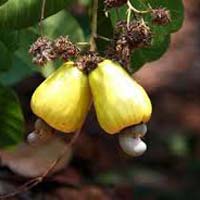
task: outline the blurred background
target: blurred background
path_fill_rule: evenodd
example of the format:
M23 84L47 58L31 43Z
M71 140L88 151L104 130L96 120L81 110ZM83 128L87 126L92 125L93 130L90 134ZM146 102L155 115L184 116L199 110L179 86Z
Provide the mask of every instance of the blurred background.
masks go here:
M185 18L183 26L179 32L173 34L170 47L163 57L157 61L147 64L136 73L134 75L135 79L147 90L151 98L153 106L153 115L151 120L148 125L148 132L145 138L149 150L142 156L138 158L132 158L123 153L119 146L117 137L108 135L99 128L93 109L89 116L82 132L73 150L70 150L66 156L59 164L54 174L48 177L41 183L34 188L10 199L38 199L101 200L170 200L196 200L200 199L200 192L199 188L200 178L200 78L200 5L200 0L184 0L185 12ZM51 162L58 154L65 144L59 140L55 140L43 145L31 149L24 144L13 152L1 151L0 184L0 193L5 193L13 190L31 178L40 174L46 169ZM37 73L17 83L14 88L19 95L26 121L26 133L32 132L36 118L32 113L30 109L29 102L34 89L40 84L43 78ZM81 7L76 7L76 12L82 13L85 9ZM46 158L51 154L52 158Z

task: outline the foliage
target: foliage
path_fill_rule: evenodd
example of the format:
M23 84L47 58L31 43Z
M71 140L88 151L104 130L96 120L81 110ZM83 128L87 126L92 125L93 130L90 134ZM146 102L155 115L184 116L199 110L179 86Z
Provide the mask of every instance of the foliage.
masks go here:
M9 147L10 147L17 144L22 141L23 137L24 128L23 123L23 115L20 107L19 102L15 94L10 89L0 85L0 114L1 112L0 119L1 123L0 128L0 139L1 137L0 144L0 148Z

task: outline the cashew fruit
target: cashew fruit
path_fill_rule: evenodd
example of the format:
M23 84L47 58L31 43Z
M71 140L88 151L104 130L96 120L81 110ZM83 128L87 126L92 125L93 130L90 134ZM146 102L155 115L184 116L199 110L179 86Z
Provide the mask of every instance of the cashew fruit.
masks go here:
M135 81L132 78L119 64L110 60L105 60L98 64L97 68L92 71L89 75L89 82L91 89L93 97L94 104L96 111L97 118L101 126L106 132L110 134L114 134L119 132L123 129L130 126L138 124L147 122L151 115L152 109L151 102L147 94L143 88Z
M88 79L87 75L86 75L76 67L75 67L73 62L67 62L63 65L52 74L43 82L40 84L33 94L31 101L31 107L33 112L39 117L52 127L60 131L68 133L69 132L73 132L79 129L83 123L85 119L87 113L91 98L91 96Z

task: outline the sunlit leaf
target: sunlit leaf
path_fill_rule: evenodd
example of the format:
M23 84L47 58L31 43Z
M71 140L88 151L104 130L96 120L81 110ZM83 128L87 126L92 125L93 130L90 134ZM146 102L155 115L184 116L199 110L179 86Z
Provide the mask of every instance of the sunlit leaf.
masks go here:
M45 20L44 19L43 27L44 31L44 35L50 38L56 39L55 38L60 36L61 35L69 35L70 39L74 41L75 42L84 41L84 35L82 30L80 26L76 20L70 13L65 10L63 10L58 13L49 17Z
M3 28L9 28L11 29L27 27L36 23L40 20L42 1L40 0L9 0L9 1L1 6L0 7L0 27ZM67 0L61 0L57 1L53 0L48 0L47 2L46 0L45 13L45 17L49 16L61 10L71 3L73 1Z

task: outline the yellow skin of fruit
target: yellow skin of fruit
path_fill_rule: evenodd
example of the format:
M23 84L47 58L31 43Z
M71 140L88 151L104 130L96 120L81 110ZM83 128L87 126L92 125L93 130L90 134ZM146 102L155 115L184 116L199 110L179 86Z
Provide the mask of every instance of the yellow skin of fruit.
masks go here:
M79 129L83 123L85 119L91 99L91 96L88 79L87 75L86 75L76 67L75 67L73 62L67 62L52 74L43 82L38 86L33 95L31 101L31 106L32 110L36 115L42 119L48 124L54 128L60 131L68 133L69 132L73 132Z
M152 109L151 102L147 94L143 88L135 81L132 78L120 65L110 60L104 60L103 62L99 63L96 69L92 71L89 75L89 82L91 89L94 103L98 120L101 126L106 132L110 134L114 134L119 132L123 129L127 127L141 123L144 123L148 121L151 115Z

